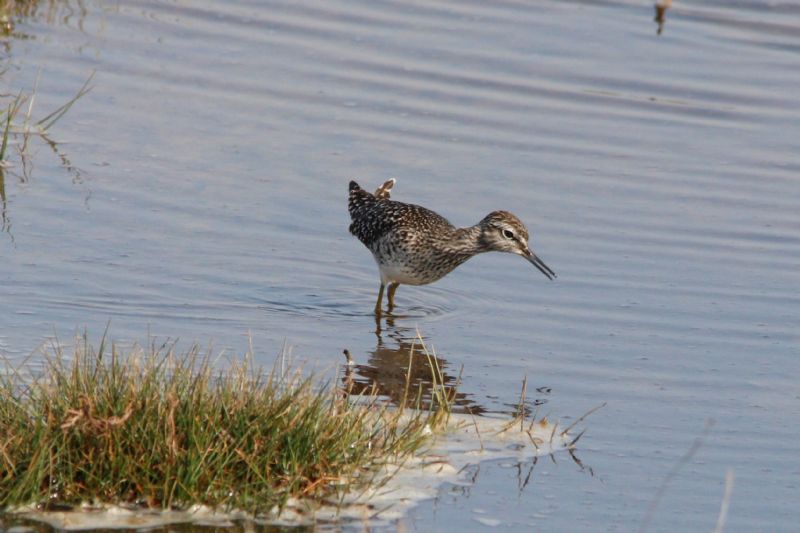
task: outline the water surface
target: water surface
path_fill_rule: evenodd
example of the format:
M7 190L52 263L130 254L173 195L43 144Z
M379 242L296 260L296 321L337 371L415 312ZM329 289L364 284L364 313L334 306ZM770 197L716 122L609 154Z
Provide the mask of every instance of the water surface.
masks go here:
M557 463L480 465L469 488L456 487L410 513L403 526L417 530L489 527L571 530L628 530L639 527L664 478L713 419L700 448L669 482L648 530L713 530L728 468L736 474L727 531L792 530L798 518L800 471L796 458L800 409L798 329L800 322L800 104L800 8L791 3L675 3L658 36L652 5L629 2L512 2L404 3L343 0L324 2L91 2L59 8L16 25L20 37L8 40L4 93L32 87L41 69L35 109L41 116L69 99L94 70L93 88L52 131L59 152L37 143L31 169L11 168L4 178L0 352L16 361L56 334L64 340L86 327L97 339L110 319L112 336L124 343L169 337L242 353L252 341L265 365L288 343L296 359L324 372L343 362L344 347L355 356L361 381L391 383L417 330L426 338L450 377L461 375L460 402L477 412L513 411L527 375L529 405L569 422L603 401L608 405L588 419L579 455L584 468L563 457ZM371 311L379 284L375 265L366 249L347 233L346 193L350 178L372 189L391 176L398 180L392 198L426 205L461 226L474 224L493 209L509 209L530 225L534 249L560 276L551 283L523 259L499 254L480 255L434 286L399 288L398 315L376 327Z

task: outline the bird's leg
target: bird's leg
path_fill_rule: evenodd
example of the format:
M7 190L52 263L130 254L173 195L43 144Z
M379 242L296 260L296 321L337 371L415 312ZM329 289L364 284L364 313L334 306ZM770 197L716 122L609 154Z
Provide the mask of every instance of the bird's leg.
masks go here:
M382 282L380 286L379 292L374 312L376 316L380 316L382 313L382 300L384 292L385 284Z
M396 291L399 286L399 283L395 282L388 286L388 311L391 312L394 307L394 295Z

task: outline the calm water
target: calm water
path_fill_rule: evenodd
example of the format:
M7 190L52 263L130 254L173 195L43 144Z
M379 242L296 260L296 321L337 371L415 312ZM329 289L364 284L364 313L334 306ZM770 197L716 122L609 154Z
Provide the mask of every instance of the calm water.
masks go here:
M355 356L361 381L380 380L389 394L418 328L453 379L463 370L460 402L477 411L511 411L527 374L530 403L567 422L605 401L608 405L588 419L578 455L585 469L564 457L532 464L481 464L469 486L444 489L439 498L416 508L402 525L411 530L482 528L627 531L639 527L662 482L713 419L700 448L668 483L648 531L713 530L728 468L736 475L726 531L791 531L800 519L800 385L800 5L780 2L679 2L669 11L660 37L648 2L382 2L345 0L318 2L89 2L56 8L17 25L18 37L6 41L4 93L31 88L42 71L33 115L40 117L68 100L94 70L94 87L52 131L59 154L37 141L27 173L18 161L4 176L0 353L18 360L55 334L66 340L84 327L97 339L110 319L112 336L123 343L168 337L243 352L249 337L267 365L287 342L296 358L324 372L343 362L343 347ZM398 179L393 198L432 207L458 225L471 225L493 209L510 209L533 227L532 247L560 276L551 283L523 259L498 253L477 257L434 286L399 288L399 314L377 331L371 312L378 285L376 268L367 250L347 233L346 188L352 177L372 189L390 176Z

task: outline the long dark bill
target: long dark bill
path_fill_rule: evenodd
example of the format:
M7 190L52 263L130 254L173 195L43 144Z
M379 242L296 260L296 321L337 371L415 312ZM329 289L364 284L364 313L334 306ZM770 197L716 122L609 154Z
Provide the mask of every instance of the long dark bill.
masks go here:
M551 280L557 276L544 262L533 253L529 254L531 255L526 256L526 259L539 269L546 277Z

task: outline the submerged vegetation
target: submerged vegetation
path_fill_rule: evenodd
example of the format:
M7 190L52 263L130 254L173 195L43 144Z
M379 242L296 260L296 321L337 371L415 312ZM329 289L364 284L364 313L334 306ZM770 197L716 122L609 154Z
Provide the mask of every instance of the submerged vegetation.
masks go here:
M449 399L436 394L430 408L412 415L379 402L375 395L353 397L334 386L321 386L297 370L284 370L282 362L268 372L254 365L251 355L240 361L226 361L220 370L211 356L197 347L178 354L174 345L135 347L125 352L103 340L95 351L84 335L68 358L58 344L47 351L43 367L35 372L28 365L6 369L0 379L0 509L31 504L43 509L77 505L86 502L120 503L143 507L180 508L197 503L261 514L282 506L292 497L335 500L348 490L369 482L377 468L388 462L401 461L425 443L430 430L447 422Z

